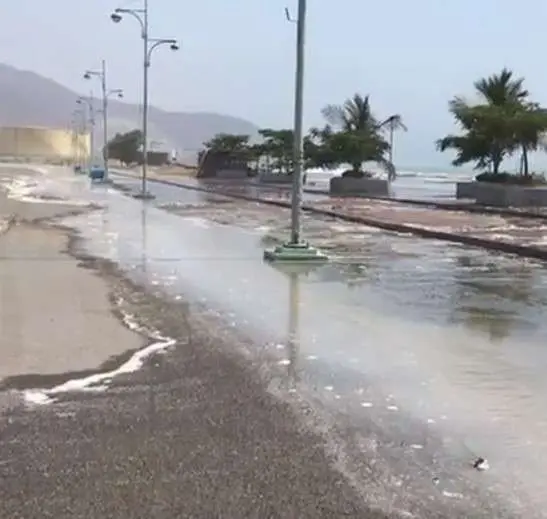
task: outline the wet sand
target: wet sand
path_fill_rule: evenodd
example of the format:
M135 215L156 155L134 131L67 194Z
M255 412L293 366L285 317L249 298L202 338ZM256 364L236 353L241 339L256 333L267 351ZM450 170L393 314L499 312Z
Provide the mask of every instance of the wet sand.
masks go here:
M53 375L99 368L109 358L140 347L143 340L139 335L125 328L113 314L108 285L93 273L78 266L78 262L66 253L68 239L67 233L40 223L43 218L70 213L74 208L62 205L26 204L7 200L5 196L0 195L0 215L10 215L11 225L0 236L0 350L2 360L0 364L0 380L17 375Z

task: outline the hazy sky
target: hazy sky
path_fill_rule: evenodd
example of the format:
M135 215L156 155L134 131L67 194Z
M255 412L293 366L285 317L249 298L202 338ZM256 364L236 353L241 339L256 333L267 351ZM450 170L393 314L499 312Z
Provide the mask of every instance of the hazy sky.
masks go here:
M417 166L442 166L450 160L435 151L433 141L452 129L446 101L455 94L471 94L473 80L507 66L526 77L528 87L539 102L547 102L547 70L543 59L546 40L547 3L543 0L346 0L308 0L307 68L305 107L306 125L321 124L320 108L330 102L341 102L355 92L369 94L378 117L401 113L410 131L398 137L395 157L398 163ZM261 126L288 126L292 125L295 25L286 22L283 9L287 6L296 14L296 0L150 0L151 37L179 38L182 46L177 54L163 47L154 56L151 72L151 103L163 108L185 111L214 111L244 117ZM127 19L116 26L108 16L117 7L139 7L139 1L119 0L4 0L0 9L0 61L46 75L78 91L87 91L90 84L81 79L84 69L98 67L102 58L108 60L110 87L124 89L128 100L139 102L141 84L141 50L137 20Z

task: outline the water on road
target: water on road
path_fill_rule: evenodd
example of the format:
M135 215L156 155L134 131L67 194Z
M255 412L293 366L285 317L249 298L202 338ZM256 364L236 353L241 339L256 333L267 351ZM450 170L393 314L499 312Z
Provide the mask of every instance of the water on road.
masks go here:
M515 504L545 506L547 499L542 483L547 465L547 377L547 323L543 317L547 308L547 272L542 264L479 250L369 230L364 234L361 255L352 262L332 263L306 273L286 273L262 262L263 231L216 224L200 218L175 215L100 186L90 190L84 179L64 178L50 179L42 189L57 195L100 203L105 209L67 222L81 232L89 252L117 261L127 271L175 297L185 297L210 309L254 338L258 348L268 352L287 381L290 390L307 391L334 415L341 412L363 428L370 421L422 463L434 463L438 472L454 469L459 476L441 485L448 498L459 496L469 479L505 493ZM156 205L175 201L194 202L204 194L152 184L157 196ZM468 465L475 456L487 457L492 467L488 474L477 476ZM432 438L441 438L442 449L429 460Z

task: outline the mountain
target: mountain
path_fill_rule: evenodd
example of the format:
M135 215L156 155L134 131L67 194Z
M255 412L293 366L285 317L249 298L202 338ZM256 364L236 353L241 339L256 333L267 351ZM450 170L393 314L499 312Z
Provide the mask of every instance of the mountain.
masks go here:
M76 100L80 95L52 80L30 71L25 71L0 63L0 126L32 126L66 128L70 125L72 113L76 106ZM152 148L156 142L163 148L179 150L181 157L194 157L204 142L219 132L255 135L258 127L248 121L235 117L221 114L200 112L194 113L170 112L151 106L149 112L149 138ZM109 135L141 127L141 106L110 99L109 104ZM101 135L100 117L97 117L97 136ZM95 99L95 106L100 108L100 101Z

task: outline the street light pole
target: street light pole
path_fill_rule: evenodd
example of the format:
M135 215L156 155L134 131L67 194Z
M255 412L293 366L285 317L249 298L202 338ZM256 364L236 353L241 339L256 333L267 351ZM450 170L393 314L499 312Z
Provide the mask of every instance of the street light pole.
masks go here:
M303 149L303 96L304 78L306 11L306 0L299 0L298 6L296 60L295 87L294 128L293 161L294 165L292 189L291 224L291 244L296 245L300 243L301 225L300 221L302 200Z
M293 133L294 137L293 148L293 161L294 165L291 204L291 228L290 241L282 246L264 252L264 259L271 261L307 261L322 262L328 260L327 256L312 247L307 243L301 241L301 221L303 185L302 184L304 164L303 147L303 99L305 64L305 41L307 6L307 0L298 0L298 17L296 21L297 28L296 41L296 57L294 115L294 124ZM295 22L290 17L288 9L285 10L288 21Z
M93 93L91 90L88 98L87 98L89 110L90 137L90 144L89 165L90 170L93 165L94 160L95 142L95 126L96 122L95 115L94 100Z
M89 121L90 129L90 147L88 161L88 167L91 168L92 167L93 157L95 142L94 136L95 120L95 116L93 102L93 93L91 90L89 97L82 96L77 99L76 104L83 105L84 119ZM89 110L89 115L90 116L86 117L86 109Z
M100 71L87 70L84 75L84 79L89 79L93 76L99 77L101 82L102 102L103 126L103 157L105 180L109 178L108 171L108 99L110 95L117 94L119 98L123 97L123 92L121 89L107 90L107 79L106 62L103 58Z
M149 101L149 70L151 63L152 52L161 45L165 44L169 44L171 49L175 51L179 48L176 40L172 39L151 39L149 36L149 21L148 0L143 0L143 9L135 9L117 8L111 16L112 22L119 23L122 19L122 14L127 14L137 19L141 27L141 37L143 41L143 91L142 114L142 163L141 186L141 192L138 198L145 199L154 198L151 194L147 192L148 161L148 123Z
M108 169L108 96L106 78L106 62L103 58L102 62L101 71L100 79L101 78L102 101L103 107L103 154L104 172L104 176L105 180L109 178Z
M147 166L148 152L148 104L149 100L148 87L150 61L148 56L149 40L148 0L144 0L143 27L143 31L142 35L144 52L143 57L143 94L142 117L142 167L141 190L141 195L143 199L150 196L147 193L147 178L148 170Z

